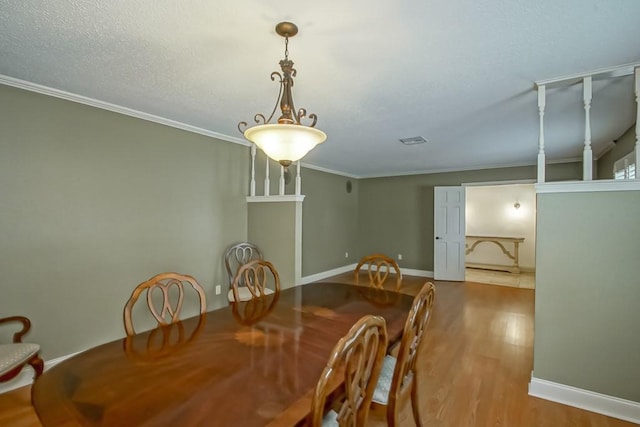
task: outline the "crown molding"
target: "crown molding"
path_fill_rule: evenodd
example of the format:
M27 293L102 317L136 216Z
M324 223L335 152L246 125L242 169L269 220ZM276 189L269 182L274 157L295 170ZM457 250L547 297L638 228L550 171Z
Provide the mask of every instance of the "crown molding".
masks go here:
M532 161L530 162L526 162L506 164L482 165L477 166L457 167L437 169L430 170L412 171L393 174L381 174L363 175L358 177L359 179L382 178L402 176L435 174L440 173L461 172L478 170L497 169L530 166L536 166L538 161ZM583 158L561 158L563 159L547 160L545 164L561 164L566 163L581 162Z
M319 171L321 172L330 173L330 174L342 176L353 179L359 179L362 177L357 175L346 173L347 172L338 171L322 167L306 163L301 163L301 167Z
M3 75L0 75L0 84L66 100L94 107L167 126L233 143L250 147L250 143L240 138L230 136L166 118L146 113L133 109L64 91Z

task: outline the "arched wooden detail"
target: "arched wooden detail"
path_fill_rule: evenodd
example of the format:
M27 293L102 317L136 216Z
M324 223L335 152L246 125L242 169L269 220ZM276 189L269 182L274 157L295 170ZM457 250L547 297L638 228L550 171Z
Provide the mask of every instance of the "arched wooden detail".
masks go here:
M245 286L250 293L252 298L256 298L273 293L278 293L280 290L280 280L279 275L273 264L268 261L262 260L253 260L241 266L240 266L233 280L232 289L234 297L234 301L240 301L239 286ZM269 284L273 284L273 289L269 289Z
M188 275L184 275L177 273L170 272L159 274L142 283L135 288L124 309L124 322L125 330L128 336L136 334L132 320L132 311L133 307L142 293L146 291L147 295L147 304L151 313L158 323L158 325L167 325L178 322L184 299L184 283L189 284L198 294L200 301L200 314L206 313L206 297L203 289L193 277ZM159 311L152 298L153 291L157 289L162 292L162 305ZM170 292L174 288L178 291L177 300L172 303Z
M359 284L359 274L361 269L365 268L367 272L369 281L369 286L380 289L384 289L384 286L392 271L395 273L395 286L394 290L399 290L401 286L402 274L398 265L393 259L383 254L372 254L362 258L354 270L354 280L356 285Z
M467 240L473 239L475 240L469 247L469 243L465 243L465 255L472 253L477 246L482 243L492 243L496 245L500 248L504 255L514 262L512 266L499 266L488 264L467 263L467 267L473 267L508 271L514 273L520 273L519 262L519 244L523 242L525 238L488 236L466 236ZM503 242L513 244L513 253L508 250L503 244Z
M257 245L247 242L242 242L237 244L236 244L227 249L224 259L230 285L232 284L238 269L243 265L254 259L263 260L263 254Z
M390 389L387 410L387 420L390 427L399 426L398 415L401 397L410 392L414 420L417 426L422 426L419 410L420 406L418 401L417 388L416 359L427 327L430 319L435 296L435 287L433 283L427 282L416 296L406 321L403 334L398 353Z
M309 424L314 427L321 427L327 402L327 395L331 393L337 384L344 382L344 400L338 404L337 415L337 420L340 426L365 426L373 394L385 354L388 340L385 321L382 317L367 315L358 320L346 335L340 339L334 348L316 386L313 396Z

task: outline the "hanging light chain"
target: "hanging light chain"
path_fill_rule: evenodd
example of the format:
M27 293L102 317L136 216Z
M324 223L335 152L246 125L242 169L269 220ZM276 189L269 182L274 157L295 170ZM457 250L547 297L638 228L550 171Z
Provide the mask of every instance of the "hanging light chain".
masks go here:
M287 35L285 38L285 60L288 60L288 52L289 54L288 47L289 38Z

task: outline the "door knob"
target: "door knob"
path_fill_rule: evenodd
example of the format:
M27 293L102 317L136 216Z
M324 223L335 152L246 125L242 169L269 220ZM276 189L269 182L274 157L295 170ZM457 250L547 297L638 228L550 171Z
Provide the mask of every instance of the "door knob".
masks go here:
M440 237L436 236L435 239L440 239Z

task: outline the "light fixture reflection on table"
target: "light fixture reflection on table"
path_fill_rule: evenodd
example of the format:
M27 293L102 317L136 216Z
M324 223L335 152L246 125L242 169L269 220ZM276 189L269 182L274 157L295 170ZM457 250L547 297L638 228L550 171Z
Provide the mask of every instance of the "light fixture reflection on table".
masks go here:
M254 116L255 126L246 129L247 123L243 121L238 124L239 131L244 134L245 138L254 143L265 152L267 156L277 161L286 168L293 162L299 160L317 145L325 141L327 137L325 133L315 127L318 117L314 114L309 114L308 119L313 121L307 126L300 122L307 117L307 111L303 108L296 111L294 104L291 90L296 71L293 67L294 63L288 59L288 40L299 32L295 24L288 22L281 22L275 28L277 33L285 39L285 58L280 63L282 73L275 71L271 74L271 80L279 78L280 88L279 94L272 112L267 120L263 114L259 113ZM281 114L276 123L269 124L277 109L279 103Z

